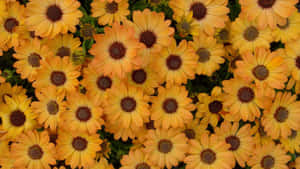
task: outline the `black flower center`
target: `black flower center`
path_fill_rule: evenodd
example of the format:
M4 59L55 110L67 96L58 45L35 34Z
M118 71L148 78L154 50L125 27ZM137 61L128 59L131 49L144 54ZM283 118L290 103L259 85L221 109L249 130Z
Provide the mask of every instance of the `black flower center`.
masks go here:
M221 102L217 100L214 101L210 103L209 102L208 108L209 106L209 111L212 113L218 113L222 110L223 106L222 102Z
M150 48L156 43L157 39L156 35L151 31L148 30L143 32L140 34L140 42L146 45L147 48Z
M33 53L29 55L28 58L28 63L33 67L40 67L40 62L41 58L39 54L35 53Z
M126 53L126 49L124 45L122 43L118 42L114 42L109 48L109 53L112 58L117 60L122 58L124 57Z
M168 98L170 99L166 99L163 103L163 108L165 112L171 114L176 112L178 107L178 104L176 100L172 98Z
M192 129L186 129L183 131L185 135L188 139L195 139L196 135L195 131Z
M135 110L136 106L136 102L134 98L130 97L126 97L122 99L121 102L121 107L123 111L127 112L131 112Z
M173 147L173 145L171 141L166 139L163 139L159 141L158 146L158 150L162 153L166 154L170 152L171 152L171 151Z
M193 3L190 8L190 11L194 12L193 13L193 18L197 19L195 20L200 20L204 18L205 17L207 13L207 9L204 4L200 2L195 2L197 3Z
M48 102L47 107L47 111L50 113L48 114L55 115L57 114L59 110L59 106L56 101L52 100Z
M210 149L206 149L202 151L200 155L202 161L207 164L213 164L215 162L216 158L216 153Z
M151 168L147 163L143 162L138 164L137 164L135 168L136 169L151 169Z
M46 15L49 20L53 22L57 22L57 21L61 20L61 19L63 15L63 13L60 7L56 5L53 5L49 6L46 12Z
M262 8L271 8L274 4L276 1L277 0L259 0L258 3Z
M135 83L140 84L142 84L146 81L147 77L147 73L142 69L137 70L133 71L132 75L132 79Z
M168 57L166 61L166 64L168 68L168 69L173 70L177 70L181 67L182 63L182 61L180 57L181 56L175 55L172 55L168 56Z
M117 12L118 10L118 3L117 3L113 1L114 2L108 3L106 4L106 8L105 8L107 13L113 14Z
M272 156L268 155L266 157L265 155L261 161L261 167L265 169L269 169L273 168L275 164L275 160Z
M61 47L57 50L57 51L56 55L62 57L67 56L71 56L71 52L70 48L63 46Z
M112 84L112 81L110 77L106 76L102 76L98 78L96 84L97 82L97 87L100 89L105 91L106 90L110 88L111 88Z
M19 127L23 125L24 125L25 121L26 121L26 117L24 113L25 112L23 112L19 110L15 110L17 111L13 111L10 115L10 121L13 126Z
M4 24L4 27L7 32L12 33L13 32L15 27L19 25L19 22L14 18L10 18L6 19L6 20Z
M209 51L207 49L201 48L197 50L197 54L199 57L198 61L202 63L204 63L208 61L209 61L211 55Z
M250 102L254 99L255 95L254 91L249 87L243 87L239 89L238 92L238 99L242 102L246 103Z
M288 117L289 113L289 111L284 107L278 107L274 115L274 117L277 121L281 123L286 121Z
M258 37L259 33L259 32L256 27L252 26L250 26L245 30L243 35L246 40L251 42L252 41L253 41Z
M43 151L39 145L36 144L34 145L30 147L29 147L28 151L28 155L31 159L36 160L37 160L41 159L43 155Z
M86 149L87 147L88 142L87 141L86 139L78 136L78 137L73 138L72 145L74 149L78 151L82 151Z
M234 136L230 136L225 139L227 141L225 142L231 145L231 147L229 149L229 150L234 151L235 151L239 148L240 144L240 139L238 137Z
M80 121L85 122L89 120L91 118L92 114L90 108L86 107L79 107L76 112L76 118Z
M263 80L267 79L267 78L269 75L269 70L263 65L259 65L257 66L254 68L253 68L252 72L255 77L259 80L263 81Z
M300 56L297 56L295 63L297 68L300 69Z
M64 72L60 71L53 71L51 74L50 79L52 84L57 85L55 86L59 86L63 85L66 81L66 76Z

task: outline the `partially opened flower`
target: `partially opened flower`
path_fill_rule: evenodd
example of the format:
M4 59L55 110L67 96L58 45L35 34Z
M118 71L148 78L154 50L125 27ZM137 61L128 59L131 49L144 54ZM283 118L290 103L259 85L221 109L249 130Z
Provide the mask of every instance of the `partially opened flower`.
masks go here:
M36 131L28 131L18 137L17 142L13 143L11 149L12 153L12 157L16 160L14 164L14 168L16 168L16 169L25 167L29 169L51 169L50 165L52 165L56 164L55 153L55 148L54 144L50 143L48 133L45 131L39 133Z
M288 136L288 138L281 138L280 141L283 146L285 149L286 150L292 153L300 152L300 131L292 130L291 135Z
M179 16L179 17L191 12L193 13L193 17L196 21L197 23L200 27L200 31L204 32L212 37L215 32L216 27L217 28L221 28L225 27L225 22L229 19L227 15L229 13L229 9L226 6L228 2L227 0L212 0L214 1L208 0L184 0L186 1L178 0L171 0L169 3L170 7L172 8L174 12L175 18Z
M100 150L101 150L100 143L101 145L102 141L99 137L98 135L90 135L81 133L73 132L72 133L64 131L61 131L57 141L57 145L56 147L58 159L63 160L65 160L66 164L72 166L70 167L74 169L77 167L81 168L82 167L87 168L91 167L96 164L95 163L96 152Z
M265 29L267 26L273 29L277 26L275 25L285 22L285 19L289 17L292 13L296 11L296 7L295 6L298 1L296 0L250 0L252 1L246 0L241 0L240 2L242 10L242 14L241 15L252 21L256 21L260 29Z
M142 46L134 36L134 29L126 25L122 25L115 23L111 27L105 27L104 30L105 33L96 35L95 36L96 43L92 47L90 51L95 57L91 63L93 66L94 64L98 71L102 71L106 75L111 75L116 76L120 78L124 78L126 73L130 72L135 68L140 66L141 64L140 56L137 55Z
M196 73L200 75L204 75L211 76L214 72L220 68L220 64L224 63L225 59L222 57L225 56L225 51L223 45L217 43L215 38L211 37L208 36L200 32L199 36L195 36L193 37L193 41L190 41L189 44L193 48L197 55L197 62Z
M264 127L261 123L261 120L255 120L255 124L252 128L250 132L253 136L255 141L255 146L257 147L262 146L266 144L270 144L268 143L273 142L272 138L270 136L269 137L265 131Z
M188 98L188 93L186 89L182 86L173 86L169 88L165 88L161 87L158 90L158 96L154 96L153 99L153 103L151 107L151 120L154 120L154 124L156 128L160 128L167 129L172 127L173 128L183 128L185 124L187 124L191 122L193 118L191 111L195 109L195 107L192 103L192 99Z
M57 56L55 57L50 57L46 59L41 61L41 67L37 72L37 76L36 80L33 84L33 87L40 89L49 86L53 86L59 89L59 91L68 92L76 91L75 90L79 83L77 79L78 76L79 78L80 73L78 70L79 67L72 64L69 58L70 57L67 57L61 58Z
M101 25L105 25L107 24L111 25L115 22L119 23L124 21L127 20L126 16L130 14L128 7L129 7L128 0L118 0L120 1L112 0L102 0L94 0L91 4L92 9L91 9L93 18L94 17L98 17L98 23Z
M1 83L0 86L0 105L4 103L4 104L6 103L5 98L5 97L9 97L11 98L15 96L22 96L26 97L26 89L23 88L23 87L15 85L16 86L13 86L9 83Z
M161 168L168 167L166 168L170 169L174 166L178 165L180 161L183 161L185 157L185 153L187 152L188 148L187 139L184 134L178 130L172 129L166 130L162 130L158 129L156 130L150 130L148 133L146 141L144 142L145 148L145 154L148 158L149 156L149 161L153 164Z
M259 169L288 169L287 165L288 161L292 158L290 156L286 154L287 152L283 150L281 146L280 145L276 145L272 142L266 145L260 146L258 148L254 149L254 152L251 158L248 162L248 163L252 168Z
M121 160L121 165L122 165L120 169L158 169L160 168L154 165L150 162L149 163L149 158L147 158L146 154L142 149L138 149L136 150L131 150L128 155L123 156Z
M169 46L169 47L163 49L160 54L155 55L156 58L151 62L151 68L158 72L159 76L162 81L166 81L167 85L168 86L186 84L188 79L193 79L195 76L195 70L197 66L197 58L196 54L193 49L189 46L187 41L185 40L181 41L179 45L176 45L176 42L174 38Z
M52 53L47 46L43 45L38 39L33 39L35 40L26 41L26 43L21 44L19 47L15 48L16 53L13 55L17 60L14 64L17 73L21 74L21 78L26 79L26 78L31 82L32 82L37 79L36 78L37 74L37 69L39 69L41 65L41 60L44 60L49 57L52 57Z
M192 140L197 139L195 140L200 140L202 134L207 133L208 135L209 131L208 129L207 131L208 124L208 120L206 119L201 120L197 119L194 119L193 121L185 125L185 126L182 130L182 131L188 139L188 140Z
M235 163L233 154L230 150L229 152L230 145L228 143L227 145L225 141L220 141L216 135L212 135L210 136L207 134L203 134L200 139L199 141L195 140L190 141L191 146L189 149L188 154L184 161L186 164L186 169L198 169L207 168L230 169L234 168Z
M54 0L43 1L37 0L32 0L27 4L26 13L26 24L31 31L35 31L35 34L42 37L46 37L53 38L60 33L65 34L69 31L74 32L76 31L76 26L79 22L79 19L82 15L81 11L79 10L80 4L77 0L62 0L58 1Z
M240 18L238 18L232 23L230 36L231 36L233 47L234 49L239 50L240 53L243 53L247 51L253 52L257 47L261 47L268 48L270 47L270 44L273 39L271 30L269 28L263 29L259 29L256 23L255 22Z
M263 114L262 120L262 124L267 134L268 135L272 137L273 139L277 139L281 137L286 138L290 135L292 134L292 130L299 130L300 126L300 102L296 100L296 95L292 95L291 93L287 92L281 93L283 92L279 92L274 100L272 106L266 107Z
M193 12L191 12L186 15L180 16L182 17L175 18L176 22L177 22L176 27L181 37L185 37L189 35L196 36L200 34L199 27L200 27L199 25L193 17Z
M240 166L245 167L246 162L249 160L255 145L255 143L253 137L252 137L250 132L251 128L250 124L247 124L243 126L239 126L238 122L231 124L231 122L225 121L221 124L221 126L215 129L215 132L221 141L225 141L227 144L231 144L229 150L232 151L237 162Z

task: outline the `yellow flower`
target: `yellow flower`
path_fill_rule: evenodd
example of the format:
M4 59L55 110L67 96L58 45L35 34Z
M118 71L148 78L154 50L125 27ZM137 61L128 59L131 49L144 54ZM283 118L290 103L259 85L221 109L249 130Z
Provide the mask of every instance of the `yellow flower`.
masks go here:
M146 153L141 150L143 149L139 149L135 150L131 150L128 155L124 155L121 160L121 165L120 169L155 169L160 169L160 168L154 165L153 166L151 162L149 162L149 158L147 158Z
M182 130L182 131L188 139L188 140L192 140L197 139L195 140L200 140L202 134L207 133L208 135L209 131L207 130L206 130L208 126L208 120L206 119L201 120L197 119L194 119L193 121L185 125L185 126Z
M128 7L129 7L128 0L122 0L118 2L114 0L103 0L94 0L91 4L92 9L91 9L93 18L94 17L99 17L98 20L99 25L104 25L108 24L110 25L114 23L115 22L119 23L124 21L127 20L126 16L130 14Z
M299 39L292 41L286 44L284 50L281 50L283 56L285 56L286 62L289 67L289 69L291 72L292 77L296 80L300 80L300 50L299 52L300 46L300 39Z
M20 86L14 85L16 86L11 86L11 84L9 83L1 83L0 86L0 105L4 103L4 104L6 103L5 98L5 97L9 97L11 98L15 96L21 96L26 97L26 89L25 89Z
M180 36L183 37L190 35L195 36L199 35L199 28L200 26L198 25L193 17L193 13L191 12L186 15L184 15L179 18L175 18L176 22L177 22L176 27L178 31Z
M268 136L266 132L265 131L264 126L262 126L261 121L262 120L255 120L255 126L253 126L250 132L253 136L255 141L255 146L258 147L263 145L268 144L271 142L273 142L272 138Z
M107 160L105 158L101 158L99 162L98 162L92 167L90 168L93 169L114 169L114 168L111 163L110 165Z
M288 136L288 138L281 138L280 141L283 146L285 149L286 150L292 153L300 152L300 131L298 131L292 130L291 135Z
M16 161L15 160L14 167L14 168L18 169L19 167L20 169L25 167L29 169L50 169L50 165L52 165L56 164L56 159L54 158L56 151L55 153L55 148L54 144L50 143L49 142L49 137L47 132L46 131L39 133L36 131L29 131L23 134L22 134L17 138L17 142L13 143L11 148L12 156Z
M73 0L59 0L61 1L51 0L44 1L36 0L32 0L27 4L26 13L27 17L26 20L26 24L31 31L35 31L35 34L42 37L46 37L53 38L60 33L65 34L69 31L73 32L77 31L75 26L79 23L79 19L82 15L81 11L78 9L80 6L80 2Z

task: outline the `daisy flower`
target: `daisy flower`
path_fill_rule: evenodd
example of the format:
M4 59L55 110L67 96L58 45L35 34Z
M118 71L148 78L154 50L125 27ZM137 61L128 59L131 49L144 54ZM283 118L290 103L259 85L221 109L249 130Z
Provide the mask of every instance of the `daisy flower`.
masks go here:
M273 142L272 138L268 136L265 130L263 125L261 124L261 120L255 120L255 125L252 127L251 131L250 131L253 136L255 141L255 145L256 147L261 146L266 144L270 144L268 143Z
M93 18L94 17L98 17L98 21L99 25L104 25L108 24L110 25L114 23L115 22L119 23L124 21L127 20L126 15L127 17L130 13L129 9L128 11L129 3L128 5L128 0L122 0L117 2L116 0L105 0L103 3L103 0L94 0L91 4L92 9L91 9Z
M176 23L177 21L176 27L181 37L185 37L189 35L195 36L199 35L199 26L196 21L193 17L193 13L191 12L186 15L180 16L182 17L175 18Z
M160 168L165 168L170 169L174 166L178 165L180 161L183 161L185 157L185 153L187 152L188 148L187 139L183 133L179 131L174 129L164 130L156 129L158 130L150 130L148 133L146 141L144 143L145 147L144 151L146 156L149 157L149 161L154 165L159 167Z
M95 162L97 163L92 167L90 168L93 169L114 169L114 168L111 163L110 165L107 160L105 158L101 158L99 162Z
M262 125L263 125L266 132L266 133L274 139L278 139L280 137L286 138L290 135L292 134L292 130L299 130L300 128L300 102L296 101L297 97L296 95L292 95L291 93L287 92L281 93L283 92L278 92L273 102L272 106L266 107L263 114L264 114L262 118Z
M200 75L204 75L211 76L214 72L220 68L220 64L224 63L225 59L222 57L225 55L225 51L223 45L221 44L217 44L216 39L212 37L210 37L200 32L199 36L195 36L193 37L193 41L190 41L189 44L193 48L197 55L197 60L198 60L196 69L196 73Z
M229 19L227 15L229 13L229 9L226 7L228 2L228 0L184 0L186 1L178 0L171 0L169 3L170 7L173 9L175 18L179 16L179 17L191 12L193 13L193 17L196 21L197 23L200 27L200 31L202 31L211 36L213 36L214 33L216 28L221 28L225 27L225 22Z
M187 124L191 122L193 118L191 111L195 109L195 107L192 103L192 99L188 98L188 93L184 86L173 86L169 88L164 88L162 87L158 88L158 96L154 96L152 100L153 100L153 103L151 107L151 120L154 120L155 127L159 128L162 127L163 129L167 129L171 127L176 128L183 128L185 124Z
M266 145L262 146L261 146L255 149L254 148L254 152L251 158L248 162L248 163L252 168L257 169L288 169L287 165L286 165L291 158L290 156L286 154L287 152L282 149L280 145L276 145L272 142Z
M29 169L51 169L50 165L52 165L56 164L55 153L55 148L54 144L50 143L49 142L49 137L47 132L45 131L39 133L36 131L29 131L23 134L22 134L18 137L18 141L13 143L12 146L11 150L12 154L12 158L16 160L14 164L14 168L18 169L19 168L23 168L25 167Z
M290 72L291 70L291 74L293 78L293 79L298 80L296 81L300 80L300 50L299 52L300 39L296 39L298 40L292 41L290 42L285 45L285 49L281 50L281 51L284 57L285 55L286 62L289 67Z
M25 89L20 86L14 85L16 86L11 86L11 84L9 83L1 83L0 86L0 106L3 102L4 104L6 103L5 98L5 97L9 97L12 98L14 96L21 96L26 97L26 89Z
M138 51L142 46L134 36L134 29L131 27L114 23L111 28L109 27L105 27L104 30L105 33L96 35L95 36L96 43L92 47L90 51L95 57L91 63L93 66L97 67L98 71L102 71L106 75L111 75L116 76L120 78L124 78L126 73L130 72L135 68L141 65L141 61L139 56L137 55Z
M186 164L186 169L194 169L211 168L226 169L230 169L234 168L235 164L234 156L232 152L228 150L231 146L224 141L219 141L217 136L213 135L209 136L208 134L203 134L200 139L199 141L195 140L190 141L191 146L189 149L188 154L184 161Z
M51 0L44 1L36 0L32 0L27 4L26 13L26 24L31 31L35 31L35 34L42 37L46 37L53 38L60 33L65 34L69 31L74 32L76 31L76 26L79 22L79 18L83 16L79 8L81 3L76 0L59 0L61 1Z
M142 149L138 149L136 150L130 151L128 155L124 155L121 160L121 165L122 165L120 169L160 169L159 167L155 166L150 163L148 157L147 159L146 153L141 150Z
M182 131L188 139L188 140L192 140L197 139L195 140L200 140L202 134L207 133L208 135L209 131L207 130L206 130L208 126L208 120L204 119L203 120L195 119L193 121L185 125L185 126L182 130Z
M295 6L298 1L299 0L246 0L241 0L240 2L242 11L241 15L252 21L256 21L260 29L264 29L269 26L270 28L274 29L278 23L279 24L285 22L285 19L289 17L292 13L296 11L296 7Z
M299 152L300 152L300 131L298 131L292 130L291 135L288 136L288 138L282 138L280 139L280 143L282 144L285 149L286 150L294 154L294 153Z

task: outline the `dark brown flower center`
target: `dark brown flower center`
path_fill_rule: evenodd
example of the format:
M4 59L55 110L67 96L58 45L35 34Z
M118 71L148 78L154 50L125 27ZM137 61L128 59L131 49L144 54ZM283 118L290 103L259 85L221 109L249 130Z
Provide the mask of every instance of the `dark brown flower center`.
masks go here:
M209 51L207 49L201 48L197 50L197 54L199 57L198 61L202 63L204 63L208 61L209 61L211 55Z
M110 77L106 76L100 76L97 80L97 86L100 90L104 90L104 91L110 88L111 88L112 84L112 81Z
M60 71L53 71L51 74L50 79L52 84L57 85L55 86L60 86L64 84L65 84L66 80L66 76L64 72Z
M25 112L23 112L19 110L15 110L17 111L13 111L10 115L10 123L14 126L19 127L23 125L24 125L25 121L26 121L26 117L24 113Z
M79 121L84 122L88 121L91 117L92 115L90 108L86 107L79 107L76 112L76 117Z
M133 71L132 75L132 79L135 83L140 84L142 84L146 81L147 77L147 73L142 69L137 70Z
M252 41L253 41L258 37L259 33L259 32L256 27L252 26L250 26L245 30L243 35L246 40L251 42Z
M117 60L122 58L124 57L126 53L126 49L124 45L122 43L118 42L114 42L109 48L109 53L112 58Z
M135 169L151 169L151 168L147 163L143 162L144 163L140 163L136 165Z
M50 115L56 115L57 114L59 110L59 106L56 101L52 100L48 102L47 107L47 111L48 111Z
M166 99L163 103L163 108L165 112L171 114L176 112L178 107L178 104L176 100L172 98L168 98L170 99Z
M300 56L297 56L295 63L297 68L300 69Z
M264 156L261 161L261 167L265 169L269 169L273 168L275 164L275 160L272 156L268 155L266 156Z
M63 46L61 47L57 50L57 51L56 55L62 57L67 56L71 56L71 52L70 48Z
M173 145L171 141L166 139L163 139L159 141L158 146L158 150L162 153L166 154L170 152L171 152L171 151L173 147Z
M230 40L229 39L229 31L227 29L223 28L219 33L219 38L224 41Z
M106 8L105 9L107 13L113 14L117 12L118 10L118 3L117 3L113 1L114 2L108 3L106 3Z
M258 3L262 8L271 8L274 4L276 1L277 0L259 0Z
M209 111L212 113L218 113L222 110L223 106L222 102L221 102L217 100L214 101L210 103L209 102L208 108L209 106Z
M289 113L289 111L284 107L278 107L274 115L274 117L277 121L281 123L286 121L288 117Z
M234 136L230 136L225 139L227 141L225 142L231 145L231 147L229 149L229 150L234 151L235 151L239 148L240 144L240 139L238 137Z
M185 135L188 139L195 139L196 135L195 131L192 129L186 129L183 131Z
M140 34L140 42L146 45L147 48L150 48L156 43L157 39L156 35L151 31L148 30L143 32Z
M82 151L86 149L87 147L88 142L87 141L86 139L79 136L74 138L73 137L72 145L74 149L78 151Z
M121 107L123 111L127 112L131 112L135 110L136 108L136 102L134 98L130 97L126 97L122 99L121 102Z
M249 87L243 87L239 89L238 92L238 99L242 102L246 103L250 102L254 99L255 95L254 91Z
M13 29L19 25L19 22L14 18L10 18L6 19L6 20L4 24L4 27L7 32L11 33L15 30Z
M149 122L145 124L147 129L149 130L154 129L155 129L154 122L155 121L151 120Z
M263 80L267 79L267 78L269 75L269 70L263 65L257 65L256 67L252 69L252 72L255 77L259 80L263 81Z
M38 160L42 158L44 153L43 152L42 148L38 145L36 144L34 145L30 147L29 147L28 151L28 155L30 158L34 160Z
M181 56L175 55L172 55L168 56L168 57L166 61L166 64L169 70L177 70L181 67L182 63L182 61L180 57Z
M194 12L193 13L193 18L197 19L195 20L200 20L204 18L205 17L207 13L207 9L204 4L200 2L195 2L197 3L193 3L190 8L190 11Z
M63 13L63 12L59 6L55 5L50 5L52 6L49 6L46 12L46 15L49 20L53 22L56 22L62 19Z
M40 67L40 62L41 58L39 54L35 53L33 53L29 55L28 58L28 63L33 67Z
M213 164L215 162L216 158L216 153L210 149L206 149L202 151L200 155L202 161L207 164Z
M288 28L290 24L290 22L288 18L287 17L286 22L284 25L281 25L277 24L278 27L283 30Z
M191 28L190 24L186 21L184 21L180 23L181 30L182 28L184 31L189 32Z
M297 137L297 131L293 130L292 129L291 136L290 134L289 139L293 139Z

